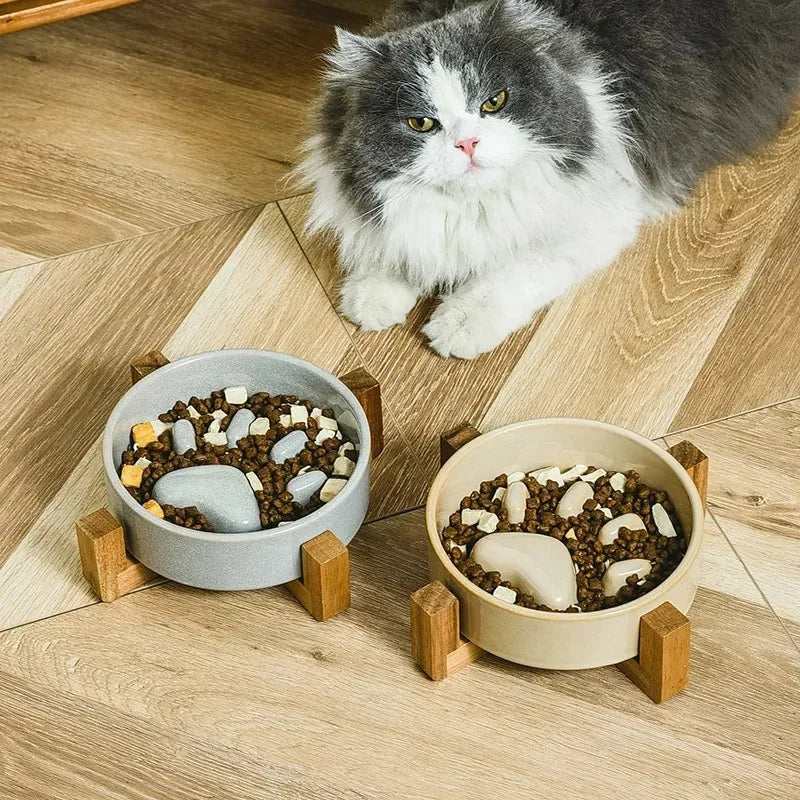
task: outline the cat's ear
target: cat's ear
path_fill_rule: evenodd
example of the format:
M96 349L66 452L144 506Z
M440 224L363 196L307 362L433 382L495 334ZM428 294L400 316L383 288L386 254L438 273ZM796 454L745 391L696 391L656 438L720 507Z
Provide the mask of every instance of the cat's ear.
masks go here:
M544 11L540 5L530 0L497 0L492 8L491 15L500 14L511 23L515 29L531 29L545 34L556 29L556 22L552 14Z
M335 27L337 46L327 54L327 60L337 71L347 73L356 71L366 66L377 51L375 40Z

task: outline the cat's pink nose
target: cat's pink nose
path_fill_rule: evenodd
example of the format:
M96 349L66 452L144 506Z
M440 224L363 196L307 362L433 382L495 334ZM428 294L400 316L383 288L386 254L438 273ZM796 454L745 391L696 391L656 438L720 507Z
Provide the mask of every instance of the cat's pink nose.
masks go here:
M479 141L478 137L471 137L458 140L455 144L455 146L463 151L467 156L472 157L475 148Z

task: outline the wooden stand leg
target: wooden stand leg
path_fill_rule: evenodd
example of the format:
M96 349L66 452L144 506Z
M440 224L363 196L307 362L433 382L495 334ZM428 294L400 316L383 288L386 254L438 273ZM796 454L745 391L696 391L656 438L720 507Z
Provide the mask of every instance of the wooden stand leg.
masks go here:
M470 423L464 422L440 436L440 464L442 465L461 447L480 435L480 431Z
M670 603L666 602L641 618L639 634L639 656L616 665L624 674L656 703L661 703L681 691L688 684L690 649L690 621ZM696 488L706 509L709 459L689 441L683 441L669 448L669 453L686 469Z
M639 642L639 656L616 665L620 670L655 703L661 703L681 691L688 684L690 643L690 621L670 603L666 602L642 617L640 621Z
M103 602L111 602L158 577L155 573L128 555L126 551L123 527L105 508L79 520L76 524L76 530L83 573L95 592Z
M146 354L137 357L131 360L130 365L132 385L138 382L139 380L157 369L170 363L168 359L159 351L154 350Z
M340 379L354 394L363 408L369 424L371 439L371 457L377 457L383 451L384 443L382 404L380 386L377 380L364 368L359 368L344 375Z
M669 453L681 464L688 473L699 493L705 510L707 501L708 477L709 460L706 455L690 442L682 441L668 449Z
M413 660L433 680L442 680L476 660L482 653L481 649L472 643L460 637L459 600L440 581L434 581L411 594L411 652Z
M302 578L286 584L287 588L312 616L319 621L325 621L350 607L350 577L349 554L347 549L332 532L327 531L303 544L301 549L302 567Z

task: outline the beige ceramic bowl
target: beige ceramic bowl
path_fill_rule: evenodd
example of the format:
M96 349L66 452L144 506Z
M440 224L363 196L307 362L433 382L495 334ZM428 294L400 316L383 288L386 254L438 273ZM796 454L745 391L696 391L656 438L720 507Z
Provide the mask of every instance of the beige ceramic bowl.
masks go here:
M623 428L590 420L555 418L521 422L481 435L456 452L441 469L431 488L426 506L426 522L429 539L429 566L431 578L440 580L460 599L461 633L480 647L512 662L549 669L584 669L617 663L638 654L639 617L667 601L686 614L696 594L704 516L701 499L688 474L672 456L650 441ZM505 603L476 587L455 568L441 545L440 533L463 497L498 474L556 465L564 470L577 463L592 464L610 470L636 470L649 485L667 490L689 542L687 553L672 575L654 590L632 602L611 609L579 614L564 614L532 610Z

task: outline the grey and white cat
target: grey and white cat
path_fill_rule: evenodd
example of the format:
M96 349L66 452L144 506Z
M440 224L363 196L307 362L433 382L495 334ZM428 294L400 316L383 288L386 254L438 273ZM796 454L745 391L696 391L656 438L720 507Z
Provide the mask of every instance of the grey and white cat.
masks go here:
M345 274L340 302L344 314L364 329L376 330L402 323L419 296L437 294L442 299L423 331L440 355L471 358L489 350L530 320L535 311L614 259L633 240L642 221L674 208L691 192L703 171L748 151L773 134L800 86L800 0L398 0L364 36L337 30L338 46L329 54L323 95L302 169L315 188L310 227L335 233Z

